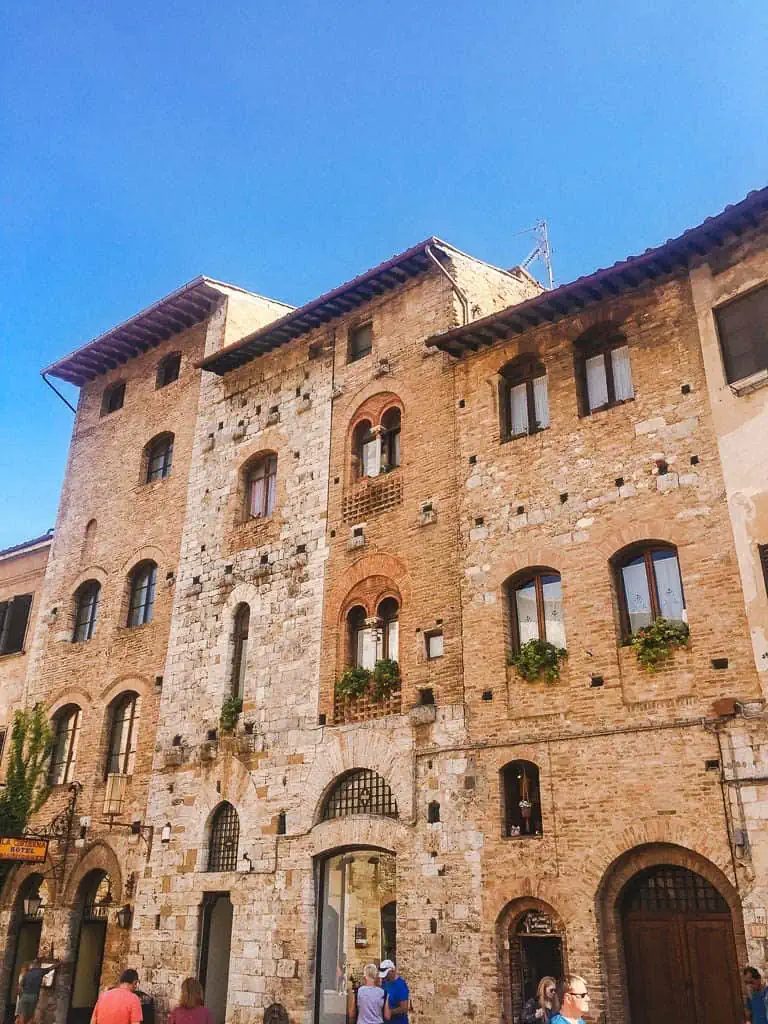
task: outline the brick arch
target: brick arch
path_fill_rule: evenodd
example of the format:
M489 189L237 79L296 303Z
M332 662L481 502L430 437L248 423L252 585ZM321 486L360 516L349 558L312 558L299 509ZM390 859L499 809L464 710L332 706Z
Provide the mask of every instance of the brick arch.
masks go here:
M364 420L370 421L373 426L380 424L384 414L391 408L398 408L404 415L405 407L399 394L392 390L374 392L359 403L350 417L347 426L346 437L348 446L356 425Z
M724 898L730 909L739 962L746 963L746 945L743 918L739 894L723 870L711 859L685 845L668 842L651 842L627 850L612 861L604 873L597 888L595 898L595 911L600 943L602 979L607 999L607 1015L613 1024L629 1024L628 1000L621 918L619 906L621 894L628 882L644 869L664 864L668 864L685 868L705 878Z
M604 538L595 538L590 545L597 558L608 564L613 557L625 547L648 540L662 541L682 549L691 543L689 539L689 527L672 519L665 519L653 517L633 522L617 529L606 524Z
M38 875L44 878L47 886L51 905L55 905L58 895L58 888L54 870L54 865L49 855L43 864L22 863L18 865L17 869L10 874L6 881L0 894L0 907L13 908L21 890L28 878Z
M96 564L92 564L83 569L75 579L71 586L69 594L70 598L74 599L77 590L86 582L90 580L96 580L103 589L108 580L109 574L103 566Z
M497 968L502 1010L501 1019L513 1021L513 986L510 936L521 917L530 910L540 910L552 918L556 929L556 934L561 938L564 972L568 971L568 949L564 917L556 909L553 901L534 895L521 895L508 901L497 915L495 926L496 936ZM529 885L532 880L528 879Z
M568 560L569 553L566 549L545 543L521 547L516 547L507 558L502 558L493 568L491 578L496 586L503 587L509 579L531 567L546 566L564 575L567 570L564 566Z
M97 703L105 707L109 705L124 692L131 691L136 692L143 700L151 691L151 684L149 680L135 674L128 673L118 677L106 685L97 696Z
M46 710L49 717L53 716L64 706L70 704L76 704L84 711L92 707L92 698L86 691L78 687L69 686L59 690L49 701L46 706Z
M339 412L340 417L347 420L348 424L357 419L366 418L358 415L359 410L367 406L370 401L380 395L390 399L394 399L404 413L406 404L403 400L402 395L410 397L412 390L407 382L396 377L388 375L386 379L386 388L382 388L382 381L374 380L362 386L355 392L348 396ZM352 433L348 425L348 434Z
M88 847L70 873L68 880L62 894L62 904L73 910L81 897L81 886L86 876L92 871L97 870L102 871L109 875L112 883L112 892L116 902L121 900L123 889L123 879L119 861L113 849L103 840L98 839Z
M343 608L346 604L347 597L359 583L370 577L380 576L390 579L397 587L402 597L403 603L410 603L411 589L405 564L398 557L382 552L363 555L344 572L337 581L329 598L328 605L329 613L327 621L337 622Z
M340 613L339 628L343 627L346 617L350 609L356 606L364 606L367 616L375 616L378 605L385 599L389 597L394 597L400 607L402 603L402 598L399 590L389 577L381 575L371 575L360 581L349 591L341 607Z
M118 571L119 575L127 578L135 567L140 563L146 561L152 561L156 563L159 568L166 563L167 557L163 549L155 545L146 545L134 550L132 554L122 564Z
M263 458L274 456L279 459L279 452L273 447L264 447L261 439L253 442L242 451L238 453L236 465L236 472L238 476L245 472L250 463L254 463Z
M304 796L297 823L298 831L306 831L319 824L323 799L339 776L354 769L364 768L372 770L387 781L397 802L399 821L412 822L414 815L412 765L410 755L410 742L407 749L392 742L390 735L384 731L366 729L343 734L324 744L318 753L304 787Z

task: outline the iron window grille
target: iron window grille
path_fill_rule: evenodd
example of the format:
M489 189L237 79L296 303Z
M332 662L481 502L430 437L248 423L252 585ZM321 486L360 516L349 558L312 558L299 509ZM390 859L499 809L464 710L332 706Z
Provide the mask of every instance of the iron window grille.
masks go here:
M208 871L212 872L231 871L236 870L238 857L239 835L239 819L236 809L229 802L223 802L215 813L212 823L209 848Z
M357 814L377 815L396 818L398 814L397 804L390 787L386 780L372 770L366 769L355 769L340 778L327 797L322 811L322 820L329 820Z
M624 897L624 912L678 913L682 912L729 913L728 905L719 892L703 877L685 868L667 865L660 865L644 871L631 882Z
M148 450L146 482L150 483L156 480L167 478L171 472L174 442L173 435L167 435L152 442Z
M134 571L132 579L128 619L128 626L134 628L152 622L155 594L157 566L153 563L149 562L138 565Z
M55 736L49 771L49 785L58 785L71 782L73 778L81 720L81 709L75 705L70 705L60 710L56 718L55 725Z
M73 636L73 643L85 642L91 639L94 632L97 619L100 594L100 585L95 581L88 581L79 588L77 597L75 626Z
M115 706L113 715L107 763L107 775L131 775L134 769L136 752L139 709L139 699L135 692L122 697Z

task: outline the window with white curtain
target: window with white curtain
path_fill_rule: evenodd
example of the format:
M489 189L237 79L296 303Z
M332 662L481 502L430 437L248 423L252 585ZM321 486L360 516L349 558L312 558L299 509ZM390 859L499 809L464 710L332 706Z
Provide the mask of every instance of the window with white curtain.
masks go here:
M509 584L509 592L512 627L512 646L515 651L519 651L520 647L531 640L544 640L559 648L566 648L561 581L560 575L552 569L527 570L515 577Z
M633 548L616 562L619 578L619 596L623 631L626 636L630 636L660 618L673 622L688 622L679 563L676 548L669 546L647 545Z
M500 370L501 384L500 391L501 427L501 440L509 440L545 429L550 425L548 401L547 376L543 366L534 356L524 355L507 364Z
M580 403L582 414L589 414L631 400L634 395L629 348L622 336L603 326L590 332L589 336L576 343L577 363L581 385Z
M271 516L275 506L276 490L277 456L271 455L259 459L252 466L247 476L247 504L246 509L248 518L265 518Z

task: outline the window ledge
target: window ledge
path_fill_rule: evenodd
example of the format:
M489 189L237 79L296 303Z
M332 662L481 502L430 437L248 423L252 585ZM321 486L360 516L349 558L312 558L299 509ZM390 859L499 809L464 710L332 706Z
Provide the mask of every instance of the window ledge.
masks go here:
M514 842L530 840L542 840L544 837L543 833L539 833L535 834L508 835L504 834L500 837L505 841L514 841Z
M768 369L763 369L747 377L729 384L730 391L737 397L741 397L749 394L767 385L768 385Z
M588 410L580 415L580 419L586 419L606 413L614 409L618 409L631 403L637 399L633 395L632 397L599 407L593 410Z
M26 650L25 649L18 651L5 653L0 655L0 661L4 661L10 659L20 657L26 654Z
M506 444L522 440L526 438L535 438L552 428L549 426L545 427L540 427L533 431L517 434L500 437L500 444Z

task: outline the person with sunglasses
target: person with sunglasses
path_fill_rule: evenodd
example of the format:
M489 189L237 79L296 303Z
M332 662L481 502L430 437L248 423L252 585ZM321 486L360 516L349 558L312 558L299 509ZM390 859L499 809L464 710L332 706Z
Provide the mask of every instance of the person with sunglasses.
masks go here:
M551 1024L584 1024L583 1016L589 1009L589 997L584 979L580 975L570 974L565 977L562 982L562 997L560 1001L561 1008L559 1012L552 1017Z

